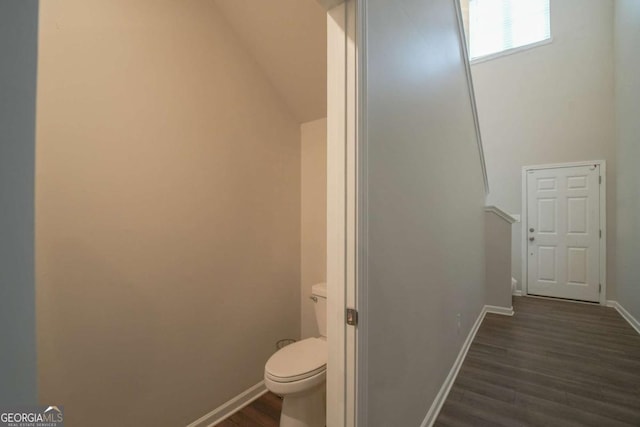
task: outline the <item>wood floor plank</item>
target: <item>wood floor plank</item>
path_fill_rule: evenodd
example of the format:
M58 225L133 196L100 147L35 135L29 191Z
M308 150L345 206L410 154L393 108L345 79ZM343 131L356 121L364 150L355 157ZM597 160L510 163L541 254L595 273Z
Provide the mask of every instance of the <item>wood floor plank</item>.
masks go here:
M244 409L232 415L229 419L231 421L240 427L262 427L258 422L254 420L249 416L247 414Z
M229 419L225 419L220 423L215 426L218 427L237 427L237 424L236 424L232 421Z
M538 298L514 297L515 316L511 317L488 314L477 333L453 387L455 394L445 402L436 424L442 426L506 425L511 426L640 426L640 335L613 309L596 305Z
M244 408L243 411L251 420L255 422L262 427L278 427L278 420L271 417L258 409L257 409L256 405L252 404Z
M278 401L274 404L270 402L266 399L259 399L254 402L251 406L252 406L259 411L263 413L275 421L279 421L280 417L281 407L281 401L278 397Z
M282 405L282 399L272 393L267 393L262 396L241 410L235 413L220 423L217 424L216 427L278 427Z
M498 425L494 420L488 420L481 411L462 402L451 402L447 401L443 407L440 415L433 426L442 427L446 426L467 427L494 427Z

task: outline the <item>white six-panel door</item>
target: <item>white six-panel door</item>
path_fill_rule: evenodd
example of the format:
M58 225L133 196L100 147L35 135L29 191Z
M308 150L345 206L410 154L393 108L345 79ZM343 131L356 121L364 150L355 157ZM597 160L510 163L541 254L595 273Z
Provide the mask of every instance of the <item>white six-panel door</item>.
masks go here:
M600 175L600 165L564 167L534 170L529 170L526 175L527 205L527 222L523 225L526 229L528 294L597 302L600 298Z

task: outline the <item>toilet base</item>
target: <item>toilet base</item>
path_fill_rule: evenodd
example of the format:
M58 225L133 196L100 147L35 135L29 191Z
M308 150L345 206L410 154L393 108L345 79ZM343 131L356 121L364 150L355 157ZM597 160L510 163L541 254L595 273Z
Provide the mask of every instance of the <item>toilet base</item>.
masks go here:
M284 396L280 422L280 427L326 427L326 391L325 382L307 391Z

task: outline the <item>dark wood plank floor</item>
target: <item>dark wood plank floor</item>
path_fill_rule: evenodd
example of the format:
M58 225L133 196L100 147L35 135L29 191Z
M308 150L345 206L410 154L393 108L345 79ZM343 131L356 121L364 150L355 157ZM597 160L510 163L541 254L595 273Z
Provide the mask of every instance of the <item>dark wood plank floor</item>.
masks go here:
M282 399L273 393L268 392L249 405L217 425L217 427L279 427L280 414L282 406Z
M436 426L624 426L640 426L640 335L612 308L554 300L520 297L514 297L515 316L487 315L476 336L458 376L436 422Z

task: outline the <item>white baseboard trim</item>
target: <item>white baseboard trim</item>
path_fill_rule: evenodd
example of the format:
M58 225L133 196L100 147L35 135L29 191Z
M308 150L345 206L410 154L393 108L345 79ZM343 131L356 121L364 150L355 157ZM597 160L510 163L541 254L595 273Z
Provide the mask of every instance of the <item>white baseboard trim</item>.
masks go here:
M457 357L450 371L440 389L421 425L421 427L431 427L435 422L455 381L469 349L482 322L488 310L487 309L488 306L484 306L481 311L476 320L463 344Z
M626 321L640 334L640 322L633 316L617 301L611 300L607 300L607 306L615 308Z
M496 314L500 315L513 316L514 314L513 306L506 308L508 307L504 307L487 305L485 307L485 311L488 313Z
M521 290L514 290L512 294L514 296L523 296L523 294Z
M260 382L233 398L187 426L188 427L212 427L235 413L263 395L268 391L263 381Z

